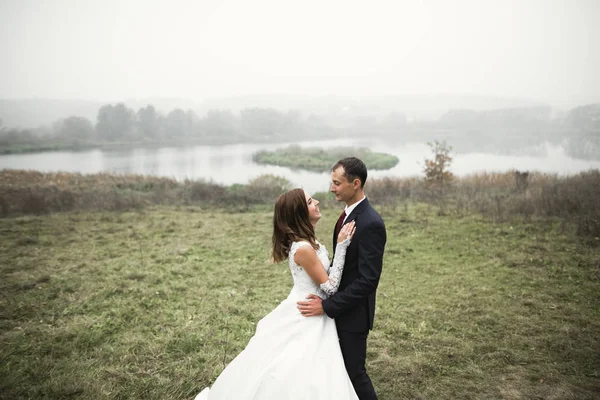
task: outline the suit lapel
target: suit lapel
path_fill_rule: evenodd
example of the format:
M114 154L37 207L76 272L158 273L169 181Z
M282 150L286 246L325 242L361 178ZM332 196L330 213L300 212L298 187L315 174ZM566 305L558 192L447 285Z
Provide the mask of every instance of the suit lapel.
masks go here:
M353 221L356 219L357 215L361 214L369 205L368 200L366 197L361 203L356 206L356 207L350 214L346 219L344 225L349 222Z
M370 205L367 198L365 196L365 198L361 203L357 205L347 218L342 226L346 225L345 224L350 222L356 220L357 216L370 206ZM337 238L335 232L335 228L334 226L333 241L333 253L335 253L335 249L337 244Z

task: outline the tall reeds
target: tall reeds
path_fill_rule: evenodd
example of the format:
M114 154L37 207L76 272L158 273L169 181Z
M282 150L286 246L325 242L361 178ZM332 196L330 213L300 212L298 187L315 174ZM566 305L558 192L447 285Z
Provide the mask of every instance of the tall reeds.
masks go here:
M459 215L476 212L497 221L504 221L513 216L548 218L558 218L576 223L578 233L585 236L600 237L600 170L591 170L574 175L566 176L534 172L526 175L518 171L510 171L503 173L481 173L455 179L441 190L437 187L431 188L424 180L415 178L397 179L384 178L370 181L366 191L373 202L383 204L396 204L403 201L412 200L425 202L440 206L440 213L452 213Z
M284 178L271 175L263 175L244 185L223 186L212 182L188 180L181 182L168 178L134 175L121 175L103 173L87 175L76 173L47 173L19 170L1 170L0 175L0 215L5 217L22 214L39 214L75 210L119 210L144 207L152 204L179 205L193 204L224 207L232 206L243 209L252 204L272 204L277 196L290 188L290 183ZM600 170L592 170L569 176L533 172L525 175L516 171L501 173L480 173L454 179L443 187L428 185L424 179L416 177L370 179L367 184L366 192L372 202L381 205L397 205L411 201L424 202L440 207L440 214L450 213L459 216L475 212L497 221L504 221L513 216L548 218L558 218L576 223L578 233L585 236L600 237ZM335 202L330 196L322 193L314 195L322 201Z

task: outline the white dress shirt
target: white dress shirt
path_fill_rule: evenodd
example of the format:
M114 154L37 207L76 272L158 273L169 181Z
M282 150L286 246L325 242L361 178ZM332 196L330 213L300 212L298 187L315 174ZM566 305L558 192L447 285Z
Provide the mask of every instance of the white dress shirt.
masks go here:
M349 206L346 206L345 209L346 216L345 217L343 223L345 223L348 217L352 212L366 197L364 195L363 198Z

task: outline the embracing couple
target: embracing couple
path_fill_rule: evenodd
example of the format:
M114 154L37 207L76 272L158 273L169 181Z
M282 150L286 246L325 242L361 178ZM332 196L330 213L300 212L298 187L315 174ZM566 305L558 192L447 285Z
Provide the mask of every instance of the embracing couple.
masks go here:
M321 216L318 206L319 202L301 189L295 189L281 195L276 201L273 220L273 258L276 263L287 259L293 279L293 286L288 297L270 313L258 322L255 334L246 347L225 369L210 388L205 388L195 400L370 400L378 398L365 368L367 337L373 326L376 291L382 270L382 261L386 238L386 231L382 218L370 205L364 194L364 187L367 177L367 168L361 160L352 157L339 160L331 170L331 192L346 205L334 229L333 238L333 258L331 262L328 251L316 238L314 229Z

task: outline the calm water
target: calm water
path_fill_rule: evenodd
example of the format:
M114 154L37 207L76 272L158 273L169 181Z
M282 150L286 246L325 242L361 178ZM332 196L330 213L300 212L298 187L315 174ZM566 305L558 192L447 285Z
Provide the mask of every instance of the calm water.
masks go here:
M179 180L188 179L204 179L223 184L244 183L262 174L273 174L286 177L296 185L304 188L311 192L328 190L329 173L317 173L291 170L283 167L259 165L252 162L252 154L260 150L284 147L289 144L266 145L238 144L219 146L165 147L156 149L138 148L123 150L94 150L82 152L55 152L0 156L0 169L32 169L46 172L59 171L90 173L104 172L119 173L130 173L171 177ZM501 172L512 169L546 172L562 174L571 174L592 169L600 169L600 161L587 161L570 158L560 146L545 145L541 149L542 156L512 156L481 153L455 154L451 171L457 175L462 176L477 172ZM370 171L371 177L401 177L421 175L423 158L432 156L430 148L424 143L393 144L375 140L345 140L342 146L368 147L373 150L394 154L400 159L400 163L392 169L384 171ZM316 146L325 148L339 146L340 141L296 143L303 147Z

